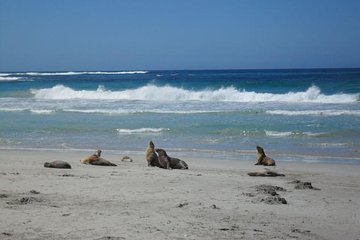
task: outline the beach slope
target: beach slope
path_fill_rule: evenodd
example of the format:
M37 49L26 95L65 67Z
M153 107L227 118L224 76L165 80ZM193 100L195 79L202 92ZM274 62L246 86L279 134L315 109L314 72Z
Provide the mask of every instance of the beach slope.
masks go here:
M253 166L254 162L201 159L184 159L189 165L189 170L168 170L152 167L148 167L144 156L131 156L135 162L120 162L123 156L103 153L104 158L119 165L115 167L94 166L81 164L79 160L87 156L88 152L38 151L26 151L2 150L0 156L0 239L325 239L360 239L360 165L313 164L277 162L278 166L269 169L285 174L285 177L250 177L247 172L265 169L260 166ZM42 167L45 161L63 160L71 163L72 169L51 169ZM311 182L313 189L296 189L298 182Z

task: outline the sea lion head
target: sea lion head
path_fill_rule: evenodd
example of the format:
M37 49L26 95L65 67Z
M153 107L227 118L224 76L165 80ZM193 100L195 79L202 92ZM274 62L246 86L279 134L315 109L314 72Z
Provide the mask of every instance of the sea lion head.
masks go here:
M156 149L155 151L157 152L159 156L163 156L167 157L168 156L165 150L161 149Z
M152 148L156 147L155 146L153 142L151 140L149 143L149 147Z
M265 153L263 149L264 148L262 148L259 146L256 147L258 154L265 155Z
M97 150L96 154L99 158L100 156L102 151L101 150Z
M48 162L45 162L44 165L44 167L50 167L52 165Z

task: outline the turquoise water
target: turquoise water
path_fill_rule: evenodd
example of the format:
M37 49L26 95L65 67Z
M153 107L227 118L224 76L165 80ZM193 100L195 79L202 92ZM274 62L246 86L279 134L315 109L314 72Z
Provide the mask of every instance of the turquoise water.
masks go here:
M108 72L38 72L0 73L0 149L99 149L122 151L143 151L149 140L153 140L157 146L177 152L184 151L219 158L242 159L253 155L256 145L262 146L280 160L291 161L318 161L352 163L360 163L360 69L322 69L320 70L230 70L196 71L130 71Z

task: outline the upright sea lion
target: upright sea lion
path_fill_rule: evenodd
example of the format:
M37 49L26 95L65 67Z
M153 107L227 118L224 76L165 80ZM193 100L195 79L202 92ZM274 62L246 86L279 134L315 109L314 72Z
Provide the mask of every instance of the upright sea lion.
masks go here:
M157 154L158 152L159 157L158 157L160 165L160 167L167 169L171 168L174 169L188 169L188 166L185 161L181 160L177 158L173 158L168 156L165 150L161 149L156 149Z
M58 161L49 162L45 162L44 167L51 168L56 168L71 169L71 165L68 163L64 161L56 160Z
M155 147L153 142L151 141L150 141L147 148L145 153L146 159L148 163L148 166L153 166L160 167L160 165L158 157L155 151Z
M81 163L86 164L102 166L117 166L117 165L106 160L100 157L102 152L101 150L97 150L97 152L90 156L84 159L80 160Z
M266 156L265 152L264 152L263 148L262 148L259 146L255 147L257 148L257 163L255 165L273 166L275 166L275 161L271 158Z

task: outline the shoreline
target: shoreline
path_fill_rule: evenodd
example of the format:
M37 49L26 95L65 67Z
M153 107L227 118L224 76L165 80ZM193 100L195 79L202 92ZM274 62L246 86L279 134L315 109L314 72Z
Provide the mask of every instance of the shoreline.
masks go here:
M177 155L183 158L215 160L214 159L226 161L256 162L256 151L244 150L234 152L202 149L196 149L166 148L167 152ZM272 156L276 162L289 163L299 163L322 164L352 165L360 165L360 157L346 157L315 155L305 155L281 153L266 151L267 155ZM69 148L65 149L47 148L0 148L0 152L39 152L37 153L46 152L72 153L80 152L85 154L89 154L95 151L97 149L73 149ZM145 152L145 148L142 150L116 150L102 149L103 152L113 155L126 155L143 156Z

